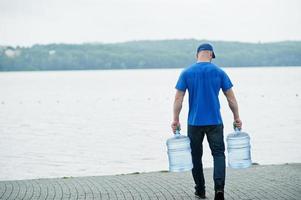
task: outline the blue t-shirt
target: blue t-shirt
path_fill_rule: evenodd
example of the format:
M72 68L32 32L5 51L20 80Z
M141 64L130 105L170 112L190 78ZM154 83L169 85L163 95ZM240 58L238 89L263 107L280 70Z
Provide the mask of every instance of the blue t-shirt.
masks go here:
M189 95L189 103L188 124L197 126L210 125L214 125L223 124L222 119L220 111L220 104L218 96L221 88L225 92L233 86L230 79L226 73L222 69L210 62L198 62L183 70L176 85L176 89L180 90L185 92L187 88Z

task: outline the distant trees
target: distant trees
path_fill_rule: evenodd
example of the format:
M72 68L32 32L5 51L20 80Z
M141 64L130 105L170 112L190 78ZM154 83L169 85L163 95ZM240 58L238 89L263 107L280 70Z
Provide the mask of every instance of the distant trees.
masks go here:
M35 45L31 47L10 47L0 46L0 71L31 70L72 70L95 69L115 69L138 68L172 68L185 67L194 62L195 58L196 49L199 44L206 41L192 40L168 40L146 41L134 41L121 43L109 44L89 43L77 45L73 44L61 44ZM256 44L252 43L228 42L218 41L210 41L214 46L217 58L213 62L223 67L280 66L301 66L301 42L292 42L260 43Z

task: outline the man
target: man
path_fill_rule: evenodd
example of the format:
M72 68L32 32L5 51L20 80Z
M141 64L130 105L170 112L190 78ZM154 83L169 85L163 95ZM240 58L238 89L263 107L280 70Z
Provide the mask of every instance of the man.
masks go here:
M214 176L213 174L215 193L215 200L224 199L225 171L225 148L223 136L223 124L220 111L220 105L218 97L221 88L226 97L234 118L234 125L240 129L242 125L239 115L237 102L232 89L232 84L227 74L219 67L211 63L211 61L215 56L213 48L210 44L205 43L200 45L197 50L197 62L189 67L183 70L176 85L176 92L173 111L173 117L172 128L174 132L180 127L179 116L182 107L182 103L185 95L185 91L188 90L189 96L188 134L191 141L192 157L193 166L192 173L195 184L195 195L200 198L206 198L205 193L205 182L203 173L202 158L203 151L202 144L205 135L206 135L214 161Z

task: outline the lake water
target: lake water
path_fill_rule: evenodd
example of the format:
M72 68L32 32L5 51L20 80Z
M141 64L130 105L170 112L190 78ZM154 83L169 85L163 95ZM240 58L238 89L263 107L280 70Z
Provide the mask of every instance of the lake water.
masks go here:
M0 72L0 180L71 176L101 175L164 170L168 170L168 164L165 141L172 136L170 125L172 117L172 107L175 90L174 86L181 69L159 69L154 70L123 70L101 71L64 71L42 72ZM252 161L261 164L277 164L291 162L301 162L301 67L279 68L225 68L234 83L234 88L239 103L243 129L250 134L252 147ZM225 128L225 134L232 132L232 115L225 99L221 92L220 97ZM205 167L212 167L212 160L206 139L204 140L204 154L203 161ZM181 113L182 133L186 134L187 96Z

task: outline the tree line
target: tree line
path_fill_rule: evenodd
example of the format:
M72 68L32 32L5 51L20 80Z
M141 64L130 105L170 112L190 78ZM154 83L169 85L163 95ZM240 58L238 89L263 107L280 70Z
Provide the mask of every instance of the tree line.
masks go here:
M185 40L172 40L134 41L119 43L111 43L107 44L103 43L65 44L52 44L42 45L38 44L30 47L22 47L0 46L0 71L19 71L42 70L75 70L98 69L125 69L166 68L175 68L186 67L195 61L196 49L199 44L205 42L209 42L214 46L216 57L213 62L222 67L241 67L264 66L301 66L301 41L290 41L267 43L248 43L236 42L214 41L203 41L191 39Z

